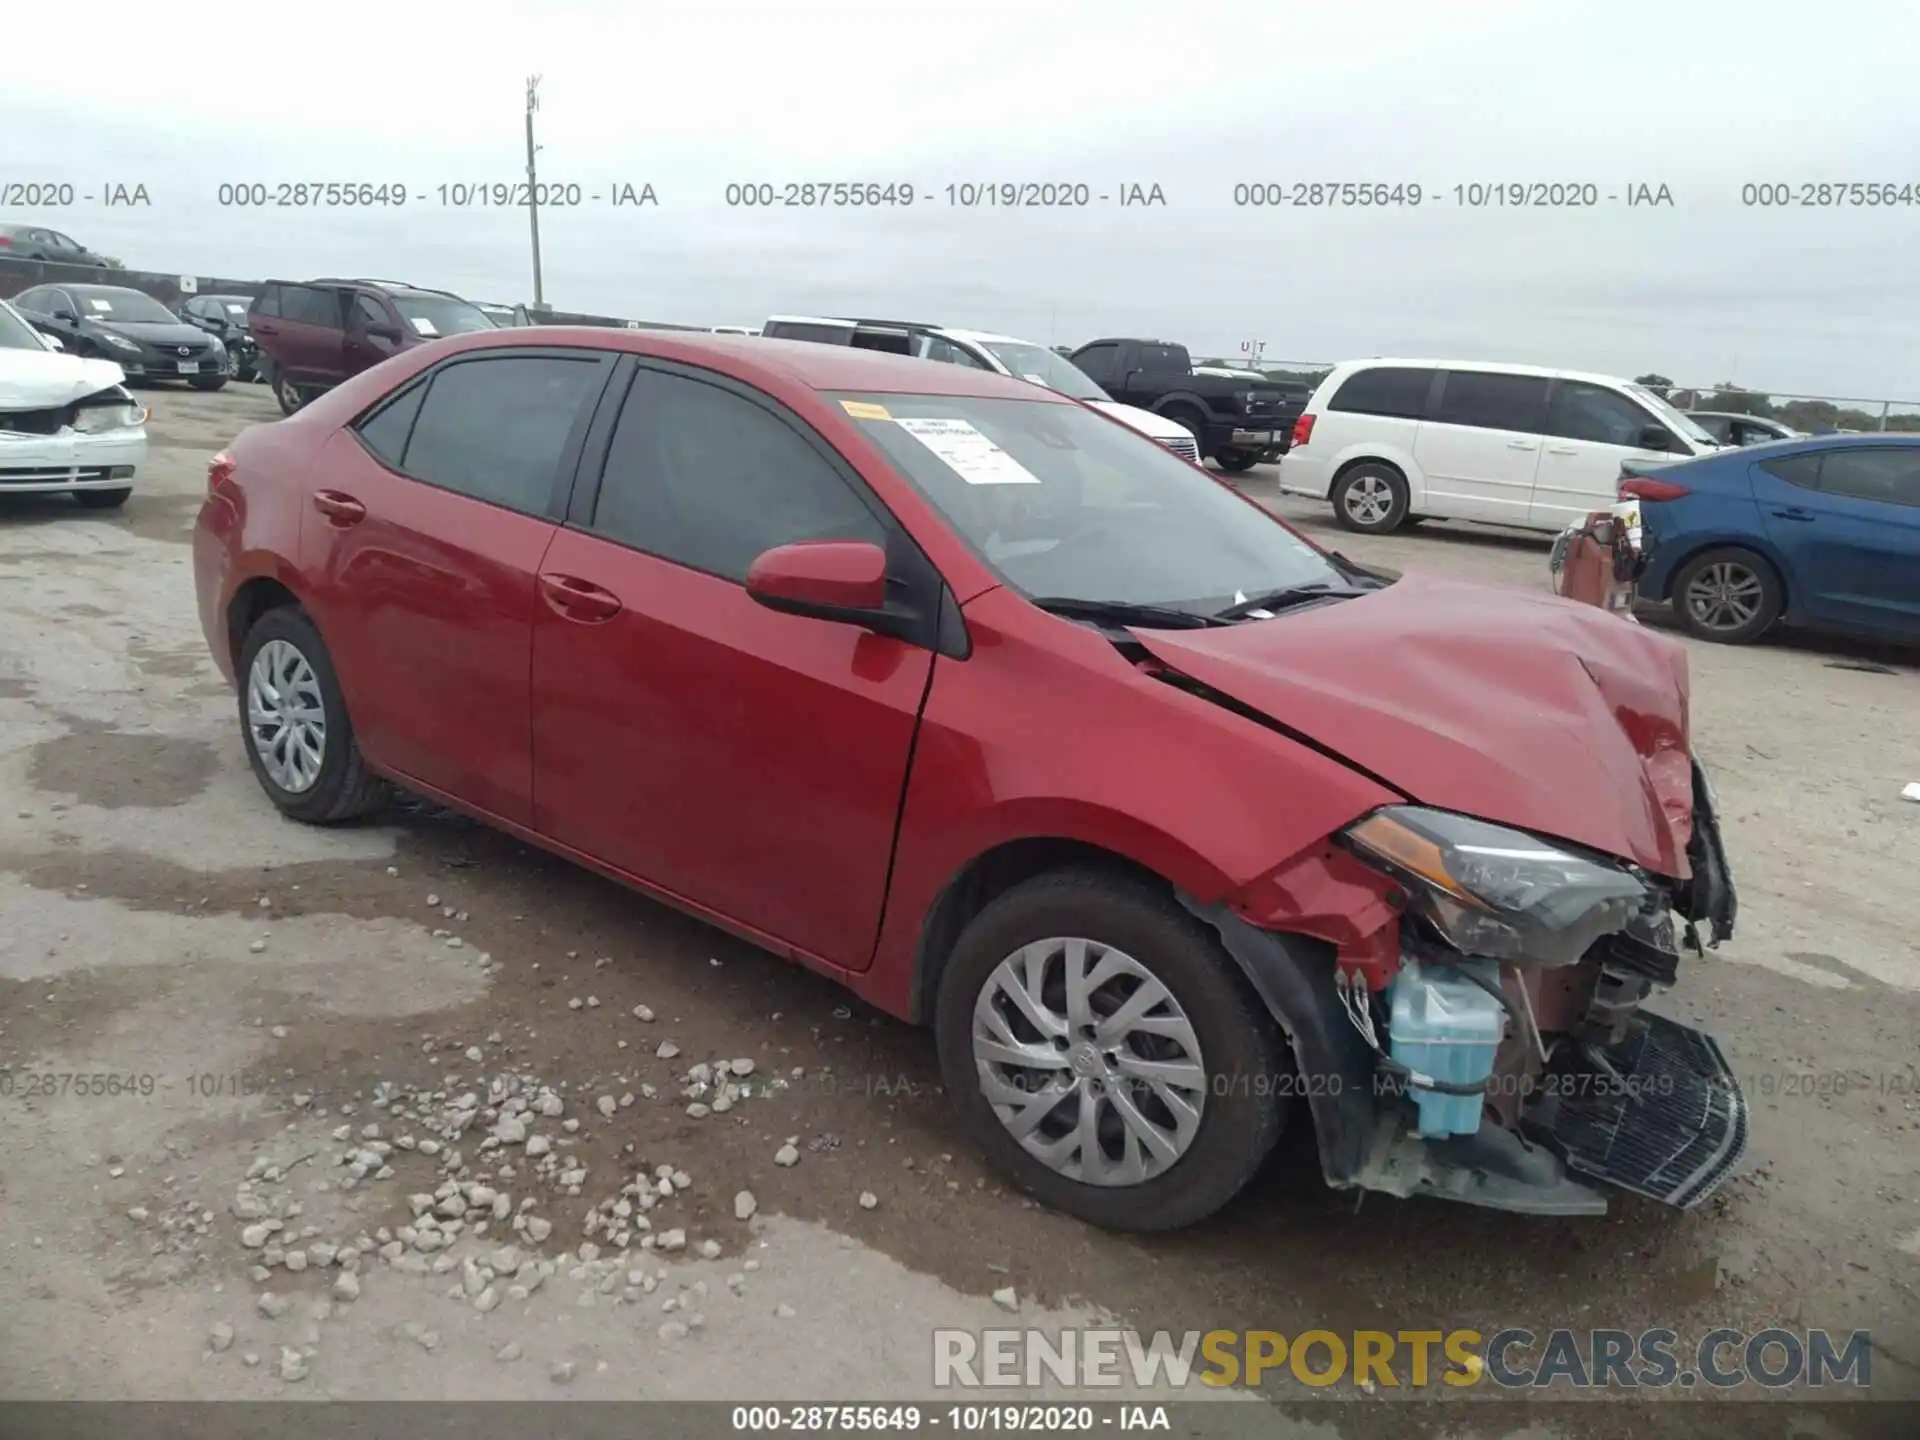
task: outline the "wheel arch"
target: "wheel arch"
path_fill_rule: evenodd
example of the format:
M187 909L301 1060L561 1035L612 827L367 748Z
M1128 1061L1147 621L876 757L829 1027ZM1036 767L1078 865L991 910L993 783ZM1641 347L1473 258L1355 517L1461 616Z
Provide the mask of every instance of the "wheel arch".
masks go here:
M236 587L226 606L224 619L229 659L234 672L238 673L241 650L247 635L262 616L274 609L293 608L311 616L301 599L278 575L258 573Z

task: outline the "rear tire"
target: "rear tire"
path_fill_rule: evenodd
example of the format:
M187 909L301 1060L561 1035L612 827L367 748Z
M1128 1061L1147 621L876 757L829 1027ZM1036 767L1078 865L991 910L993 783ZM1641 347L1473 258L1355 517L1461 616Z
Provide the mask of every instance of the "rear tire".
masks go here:
M1216 458L1221 469L1229 473L1241 473L1251 469L1259 462L1259 453L1229 449Z
M310 619L299 609L285 606L268 611L253 624L242 645L236 670L240 726L250 765L267 797L287 816L309 824L334 824L375 813L391 798L387 784L368 768L358 746L342 690L324 642ZM312 722L291 717L318 710L318 745L299 742L312 736ZM291 762L300 772L292 774L287 763L297 748L304 758Z
M1404 476L1395 468L1382 462L1363 462L1344 471L1334 485L1330 496L1336 522L1346 529L1364 534L1387 534L1401 527L1409 512L1409 492Z
M73 492L77 502L82 508L93 509L115 509L124 505L132 494L132 486L113 489L87 490L78 490Z
M299 411L307 402L307 397L303 390L288 379L284 372L276 367L269 378L276 400L284 414L291 416Z
M935 1023L943 1077L969 1131L1014 1184L1051 1206L1102 1228L1133 1231L1172 1230L1200 1220L1232 1200L1260 1166L1282 1131L1283 1040L1212 932L1163 892L1134 877L1072 868L1036 876L997 897L964 929L941 978ZM1117 1036L1075 1031L1065 982L1071 966L1067 948L1085 942L1089 978L1107 966L1112 976L1087 996L1094 1018L1111 1017L1156 983L1165 997L1142 1008ZM1011 1003L1005 979L1034 976L1034 965L1046 983L1030 990L1054 1028L1045 1033ZM1039 1067L1007 1069L996 1035L1012 1035ZM1168 1093L1191 1099L1197 1126L1167 1103ZM1090 1112L1097 1119L1091 1160L1080 1125ZM1153 1088L1132 1065L1157 1065L1164 1084ZM1123 1100L1160 1141L1142 1145L1143 1125L1128 1123ZM1106 1169L1132 1157L1143 1167L1129 1176ZM1033 1099L1045 1090L1059 1094L1053 1104ZM1024 1142L1012 1128L1030 1118ZM1051 1160L1036 1154L1030 1145L1053 1149ZM1081 1178L1090 1169L1105 1172L1099 1181ZM999 1107L985 1091L996 1084Z
M1783 587L1776 571L1764 557L1740 547L1719 547L1705 551L1684 563L1672 578L1671 605L1682 627L1690 634L1716 643L1739 644L1757 640L1778 619L1784 604Z

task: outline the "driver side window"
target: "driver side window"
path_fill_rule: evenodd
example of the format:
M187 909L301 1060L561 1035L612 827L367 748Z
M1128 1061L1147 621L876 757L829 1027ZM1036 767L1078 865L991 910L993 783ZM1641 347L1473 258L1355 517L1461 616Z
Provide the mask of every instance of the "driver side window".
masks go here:
M874 510L801 431L770 409L732 390L689 377L643 368L636 373L614 431L590 529L607 539L736 582L743 582L753 560L767 549L802 539L845 539L887 544L887 529Z
M368 330L392 325L390 319L382 306L365 293L356 294L351 313L351 329L364 333Z
M964 349L940 337L927 337L923 357L937 362L954 364L977 369L987 369L985 365Z
M1584 382L1562 380L1557 387L1548 424L1548 433L1558 437L1639 449L1641 432L1656 425L1653 417L1628 398L1604 387Z

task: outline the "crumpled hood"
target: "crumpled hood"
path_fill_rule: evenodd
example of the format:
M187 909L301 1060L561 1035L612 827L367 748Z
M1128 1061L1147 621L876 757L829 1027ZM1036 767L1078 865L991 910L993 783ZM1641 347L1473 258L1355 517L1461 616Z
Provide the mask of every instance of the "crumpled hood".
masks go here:
M1135 632L1160 660L1346 758L1421 803L1583 844L1676 879L1687 878L1692 799L1686 655L1678 643L1590 606L1553 597L1414 573L1378 592L1257 622L1215 629Z
M0 348L0 410L12 411L57 408L125 381L122 367L109 361L87 359L52 351Z

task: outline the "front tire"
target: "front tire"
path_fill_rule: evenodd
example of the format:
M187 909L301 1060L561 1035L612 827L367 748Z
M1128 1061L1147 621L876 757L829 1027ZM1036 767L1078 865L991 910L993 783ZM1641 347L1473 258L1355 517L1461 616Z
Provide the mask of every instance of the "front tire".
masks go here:
M387 785L365 765L332 661L317 629L303 612L289 606L266 611L255 623L242 644L237 670L240 724L250 764L264 792L284 814L309 824L332 824L365 816L380 809L388 797Z
M1199 1221L1231 1200L1259 1168L1281 1131L1281 1038L1211 931L1162 892L1133 877L1075 868L1037 876L995 898L964 930L942 975L935 1021L943 1077L970 1132L1013 1183L1050 1206L1104 1228L1127 1231L1171 1230Z
M1703 552L1684 563L1675 575L1671 590L1673 610L1687 632L1703 639L1728 644L1748 643L1759 638L1779 618L1784 602L1783 588L1774 567L1757 553L1738 547L1720 547Z
M1344 471L1336 482L1330 495L1336 522L1346 529L1364 534L1387 534L1401 527L1409 513L1409 492L1404 476L1392 466L1377 462L1364 462Z
M223 388L227 383L230 376L226 371L215 375L203 375L190 377L190 383L193 389L205 392L217 391Z
M93 509L115 509L125 505L132 493L132 487L92 490L77 490L73 492L77 502L82 508Z

